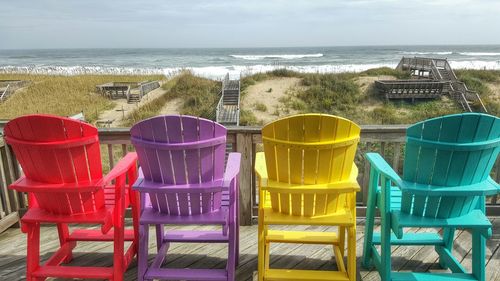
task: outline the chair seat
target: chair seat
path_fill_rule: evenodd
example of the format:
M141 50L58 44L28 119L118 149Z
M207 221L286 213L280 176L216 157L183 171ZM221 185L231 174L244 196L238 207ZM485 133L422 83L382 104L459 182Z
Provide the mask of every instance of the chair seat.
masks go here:
M109 224L110 221L112 221L112 207L107 207L92 213L73 215L60 215L52 214L44 210L39 208L34 207L27 210L27 211L22 218L21 221L27 223L32 223L36 222L41 223L74 223L97 224Z
M474 210L469 213L462 216L444 219L436 218L430 218L408 214L400 211L393 211L391 219L396 227L448 227L469 229L470 228L490 228L492 227L491 223L481 210Z
M207 225L226 225L228 221L229 212L227 207L222 207L218 211L202 214L185 216L164 214L159 212L155 210L151 207L146 206L144 209L140 218L140 224L171 224L190 225L194 224Z
M295 216L281 213L273 211L272 208L264 208L264 224L274 224L297 225L325 225L348 226L353 226L355 223L355 219L351 211L346 209L342 212L338 212L333 214L314 216L310 217L302 216Z
M39 190L39 192L72 192L85 191L87 192L95 190L103 186L103 182L102 179L80 182L82 183L60 183L50 184L48 183L35 181L22 176L8 187L17 190L15 191L24 192L35 192L35 190Z
M401 204L402 192L398 187L394 186L392 186L391 189L391 200L390 202L391 210L400 210L401 208ZM376 203L379 208L380 208L381 193L380 186L377 189L377 199Z
M263 224L275 224L298 225L330 225L347 226L351 226L355 224L355 219L353 215L349 209L343 209L343 211L330 214L326 215L310 216L295 216L291 214L286 214L274 211L272 208L269 192L265 192L268 193L265 196L266 199L263 205L264 217Z

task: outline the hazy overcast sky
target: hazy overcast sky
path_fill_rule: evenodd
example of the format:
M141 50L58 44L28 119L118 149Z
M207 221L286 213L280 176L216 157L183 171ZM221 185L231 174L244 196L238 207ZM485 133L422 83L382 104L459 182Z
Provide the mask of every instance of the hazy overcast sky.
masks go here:
M0 0L0 49L37 48L78 48L101 47L109 48L146 47L268 47L363 45L464 44L500 44L500 0L293 0L219 0L203 1L179 0L175 1L157 0L152 1L112 0Z

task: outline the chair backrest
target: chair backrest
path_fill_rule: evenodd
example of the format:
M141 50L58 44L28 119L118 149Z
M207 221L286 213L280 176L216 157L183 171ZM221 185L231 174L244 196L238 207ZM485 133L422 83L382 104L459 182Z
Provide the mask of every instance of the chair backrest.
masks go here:
M500 118L485 114L475 113L466 113L450 115L431 119L415 124L407 129L407 142L405 152L403 180L426 185L445 186L461 186L480 183L487 179L495 162L500 150ZM431 217L450 217L462 215L475 206L478 200L477 196L470 196L464 197L456 196L444 198L440 197L428 198L424 196L415 196L409 193L403 195L403 211Z
M268 179L280 183L295 185L302 185L323 184L348 180L350 175L360 133L360 127L351 121L337 116L318 114L306 114L292 116L275 121L265 126L262 130L262 135L268 175ZM288 214L312 216L327 213L335 210L324 207L337 199L338 194L317 194L310 197L305 195L304 200L307 200L307 204L301 204L302 194L293 194L285 192L271 192L271 198L273 210ZM311 207L316 204L316 208Z
M20 164L27 179L43 184L73 184L77 185L95 182L102 178L102 170L98 132L96 128L82 121L51 115L26 115L9 121L4 129L5 139L12 148ZM95 193L91 192L57 192L56 189L54 193L42 192L44 193L34 192L40 207L53 213L64 214L75 214L92 212L104 206L103 191Z
M131 130L132 141L138 154L139 163L143 172L145 180L152 183L160 183L159 188L155 189L147 189L149 194L153 207L160 212L167 214L180 215L187 215L213 212L221 207L221 191L224 169L226 145L226 128L218 123L206 119L189 116L169 115L154 117L140 122L134 125ZM162 185L170 185L172 188L161 188Z

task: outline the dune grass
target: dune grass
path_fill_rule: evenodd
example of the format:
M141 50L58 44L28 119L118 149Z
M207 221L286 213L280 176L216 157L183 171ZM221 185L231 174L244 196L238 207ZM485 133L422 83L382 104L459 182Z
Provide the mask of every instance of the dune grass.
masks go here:
M163 95L134 110L127 116L122 125L126 126L130 126L139 121L158 115L167 102L175 98L183 98L183 103L179 113L183 114L197 116L213 120L215 119L215 107L220 97L218 94L221 88L220 82L215 81L195 76L191 72L185 71L170 80L161 87L167 91Z
M201 117L213 120L215 120L215 108L220 98L221 83L217 81L212 80L195 76L191 73L185 73L179 77L176 83L168 93L173 97L179 97L183 99L183 103L181 108L180 113L183 114Z
M8 74L0 74L0 79L11 79L28 80L32 82L29 86L19 90L7 100L0 104L0 119L10 119L25 114L41 113L54 114L64 116L68 116L83 112L87 121L92 122L96 121L100 112L114 107L112 101L95 93L95 86L101 84L113 81L119 82L126 81L137 82L147 80L156 80L165 79L162 75L145 76L133 75L135 76L119 75L82 75L70 76L48 75Z
M466 84L469 89L475 91L479 94L489 113L496 116L500 115L500 93L497 92L500 91L500 70L457 70L456 72L457 78ZM496 89L497 93L493 92L491 85L496 85Z
M364 71L358 74L361 76L392 76L397 78L398 79L409 79L411 78L411 74L409 72L397 70L392 68L386 67L382 67L378 68L375 68Z
M286 96L280 99L282 110L276 113L278 119L282 114L287 115L287 108L302 113L316 112L337 115L350 119L360 124L411 124L429 118L442 115L461 112L460 108L452 101L445 97L436 101L419 101L412 103L401 101L384 101L383 97L371 86L362 88L358 81L361 77L390 76L400 79L406 79L410 78L408 73L384 67L384 68L371 69L360 73L342 73L336 74L328 73L324 74L318 73L301 73L285 70L257 74L243 78L243 89L259 81L280 77L294 77L301 78L301 86L288 91ZM257 125L259 121L251 111L244 114L245 120L249 125Z

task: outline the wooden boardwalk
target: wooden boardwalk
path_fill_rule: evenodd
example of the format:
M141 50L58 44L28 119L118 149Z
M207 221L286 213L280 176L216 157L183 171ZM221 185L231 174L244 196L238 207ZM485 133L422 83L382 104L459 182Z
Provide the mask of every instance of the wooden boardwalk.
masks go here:
M336 266L332 258L332 250L330 246L284 244L274 244L271 248L271 267L280 268L335 270ZM169 254L169 258L164 267L221 268L225 267L226 246L214 244L172 244ZM24 280L25 273L26 237L18 228L12 228L0 234L0 280ZM393 249L393 270L404 271L444 271L436 264L438 257L432 247L395 247ZM237 273L237 280L252 280L256 274L257 260L257 225L240 227L240 263ZM93 265L102 266L111 265L112 256L110 252L113 246L109 243L92 244L86 243L80 243L74 251L75 258L71 265ZM500 218L490 218L493 225L493 237L487 241L487 269L487 280L500 280ZM466 269L471 270L471 235L465 231L458 231L455 238L454 249L454 254L462 263ZM42 240L41 246L42 260L47 259L58 245L57 232L55 227L47 226L42 228L41 236ZM361 256L364 230L364 219L359 219L357 231L358 280L380 280L378 273L359 267L359 261ZM336 227L308 226L287 227L289 229L319 231L333 231ZM126 280L136 280L136 265L135 260L126 273ZM156 246L150 241L150 257L151 259ZM426 229L411 229L408 231L421 232L430 231ZM194 226L199 230L211 227ZM151 241L155 241L153 235L155 231L151 231ZM189 227L176 227L180 229Z
M412 80L380 80L375 82L376 88L384 95L386 99L409 99L413 101L417 99L434 99L439 98L445 94L454 100L466 111L470 112L477 111L486 113L487 111L481 99L477 93L468 89L466 85L457 78L447 59L408 57L403 57L395 69L408 72L412 75Z
M222 83L221 97L216 109L216 121L226 126L239 126L239 118L240 90L240 80L229 80L229 74L227 74Z

